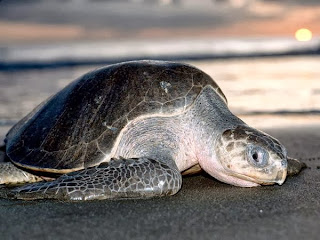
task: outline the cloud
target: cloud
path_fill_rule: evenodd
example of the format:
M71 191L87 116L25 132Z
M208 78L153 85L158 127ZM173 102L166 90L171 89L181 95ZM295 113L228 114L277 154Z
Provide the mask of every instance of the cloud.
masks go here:
M251 1L251 2L247 7L248 12L258 17L269 17L278 16L282 14L287 10L286 6L278 2L272 1Z
M284 0L280 1L276 0L263 0L261 1L268 2L273 2L280 3L284 5L291 6L303 6L314 5L318 5L318 6L320 5L320 1L318 0Z

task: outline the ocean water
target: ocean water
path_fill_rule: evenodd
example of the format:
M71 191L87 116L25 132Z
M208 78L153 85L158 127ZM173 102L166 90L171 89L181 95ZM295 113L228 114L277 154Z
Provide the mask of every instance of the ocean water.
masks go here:
M228 99L229 107L235 114L239 115L251 124L258 127L263 126L286 125L294 123L315 123L320 122L320 71L319 64L320 58L319 51L320 41L318 37L308 42L299 42L290 38L261 38L213 39L187 38L189 39L147 40L131 40L69 43L12 45L0 46L0 135L44 100L61 89L74 79L93 69L109 64L125 60L140 59L156 59L173 60L189 63L196 66L211 76L220 86Z
M10 45L0 46L0 70L4 71L8 69L26 67L42 67L63 66L108 63L136 59L194 60L209 59L221 59L239 57L265 56L294 54L299 55L306 53L319 54L320 48L320 37L314 37L311 41L305 42L300 42L292 38L287 37L277 38L196 38L175 39L143 39L134 39L113 41L81 42L76 42L49 44L34 44Z
M211 76L221 87L228 99L230 109L235 113L239 115L245 115L266 113L270 114L280 112L305 113L319 113L320 107L320 67L319 69L320 56L300 56L298 57L271 57L215 60L197 61L190 61L189 63L196 66ZM70 82L85 73L103 65L91 65L89 66L82 66L38 69L27 69L16 71L0 71L0 125L6 124L21 118L35 107L39 103L62 88Z

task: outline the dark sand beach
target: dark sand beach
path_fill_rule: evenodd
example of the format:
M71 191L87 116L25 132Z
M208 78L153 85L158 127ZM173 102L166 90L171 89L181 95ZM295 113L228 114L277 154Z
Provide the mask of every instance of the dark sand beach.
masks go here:
M288 178L282 186L267 186L255 188L240 188L221 183L205 175L184 178L182 190L176 196L144 200L97 201L83 202L37 201L0 200L0 230L2 239L303 239L318 239L320 232L319 226L320 214L320 124L311 126L295 126L291 128L266 129L267 132L278 138L286 145L291 156L301 159L309 166L298 176Z

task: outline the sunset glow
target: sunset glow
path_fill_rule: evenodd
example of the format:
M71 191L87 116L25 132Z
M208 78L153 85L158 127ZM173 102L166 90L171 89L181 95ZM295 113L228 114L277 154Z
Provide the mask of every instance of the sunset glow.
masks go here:
M312 33L309 29L303 28L299 29L295 32L295 38L299 41L310 41L312 38Z

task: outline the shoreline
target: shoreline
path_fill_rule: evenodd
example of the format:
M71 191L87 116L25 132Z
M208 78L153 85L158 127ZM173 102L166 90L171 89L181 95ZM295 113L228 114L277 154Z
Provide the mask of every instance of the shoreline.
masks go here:
M130 40L108 41L96 41L67 43L69 42L50 44L22 45L0 46L0 71L14 71L30 69L43 69L109 64L132 60L153 59L171 61L200 61L239 59L248 59L259 58L313 56L320 57L320 37L314 37L310 42L299 42L295 39L286 37L262 38L253 38L195 38L156 40L140 40L134 39Z

